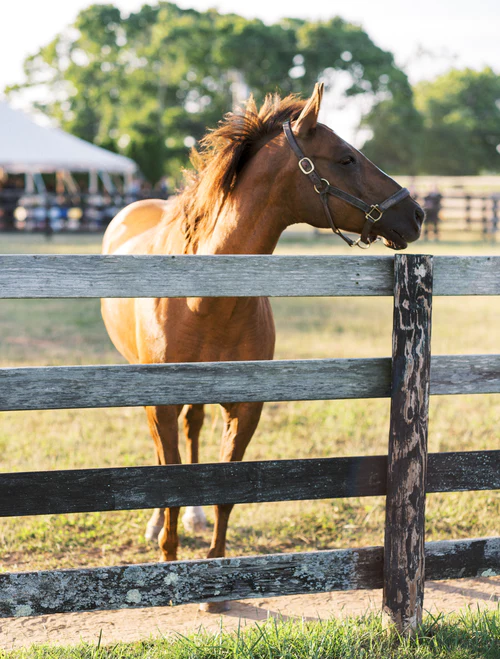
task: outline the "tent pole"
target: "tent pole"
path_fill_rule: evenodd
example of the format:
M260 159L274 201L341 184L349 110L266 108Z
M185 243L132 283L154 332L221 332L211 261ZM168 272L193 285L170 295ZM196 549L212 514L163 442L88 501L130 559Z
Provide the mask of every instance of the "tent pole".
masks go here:
M34 194L35 190L35 184L33 175L31 172L27 172L26 174L25 172L25 193L28 194Z
M92 194L97 194L98 192L98 174L96 170L91 170L89 173L89 193Z
M126 172L124 176L124 184L125 182L124 192L126 193L130 190L134 178L134 174L130 172Z
M56 192L59 196L60 195L64 194L65 190L64 173L63 171L57 171L56 174Z

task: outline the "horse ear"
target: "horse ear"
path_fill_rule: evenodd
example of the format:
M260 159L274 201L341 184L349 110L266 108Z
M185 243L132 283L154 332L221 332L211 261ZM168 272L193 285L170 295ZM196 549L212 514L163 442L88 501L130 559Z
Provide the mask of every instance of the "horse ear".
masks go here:
M318 116L324 89L324 82L316 83L312 94L294 125L294 133L300 137L304 137L309 133L316 128Z

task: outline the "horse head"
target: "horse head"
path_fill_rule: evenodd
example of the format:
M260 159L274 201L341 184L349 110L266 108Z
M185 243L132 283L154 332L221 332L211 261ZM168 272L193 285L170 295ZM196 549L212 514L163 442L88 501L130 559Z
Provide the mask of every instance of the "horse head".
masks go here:
M281 161L280 165L281 175L288 179L287 192L290 198L289 206L296 222L305 222L317 228L331 228L350 244L358 244L362 241L367 246L378 237L383 238L386 246L395 249L402 249L419 238L425 214L422 208L410 197L409 192L381 170L359 151L338 136L333 130L317 122L323 91L323 84L316 84L313 94L296 120L284 123L284 135L279 136ZM362 237L357 242L343 235L343 231L358 233Z

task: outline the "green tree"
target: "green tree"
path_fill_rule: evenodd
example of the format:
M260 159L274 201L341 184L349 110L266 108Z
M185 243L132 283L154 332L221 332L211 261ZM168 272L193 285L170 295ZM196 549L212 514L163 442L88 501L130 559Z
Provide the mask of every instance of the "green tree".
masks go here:
M381 168L394 174L404 174L415 175L419 173L420 153L422 141L423 121L420 114L414 105L412 93L401 93L380 101L373 108L362 120L362 126L370 130L371 136L362 147L362 151Z
M58 120L62 128L92 142L132 156L152 183L165 173L175 174L187 160L189 146L232 107L235 85L242 79L259 101L269 92L309 94L315 81L322 77L327 84L334 84L340 71L348 80L346 95L364 94L374 101L402 96L412 97L406 76L394 64L393 56L377 47L360 27L337 18L320 23L288 18L270 26L257 19L249 20L235 14L220 14L214 10L203 12L180 8L168 1L148 5L124 18L113 4L90 6L79 14L75 23L25 61L26 83L7 90L9 94L30 87L40 90L40 97L51 100L37 103L38 107Z
M417 85L415 91L415 103L423 117L424 127L419 158L419 170L429 174L454 175L474 175L486 172L500 172L500 77L490 67L480 71L470 69L452 70L430 82L423 82Z

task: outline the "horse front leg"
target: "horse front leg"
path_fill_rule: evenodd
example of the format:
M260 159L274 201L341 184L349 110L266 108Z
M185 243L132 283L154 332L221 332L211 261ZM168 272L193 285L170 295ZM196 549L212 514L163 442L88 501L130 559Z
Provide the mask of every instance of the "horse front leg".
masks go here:
M179 411L176 406L155 406L153 407L145 407L150 431L154 441L159 465L180 464L181 460L178 448L178 429L177 420ZM147 527L157 526L163 516L163 525L158 536L158 543L163 554L165 560L177 560L178 536L177 527L179 512L179 507L156 509Z
M237 403L222 405L224 424L224 428L221 446L220 457L221 462L241 461L248 445L257 427L262 411L263 403ZM212 541L207 558L225 557L227 531L230 514L234 504L215 505L215 521ZM200 610L215 613L228 610L231 602L221 602L200 603Z
M165 515L165 508L156 508L148 521L145 532L144 537L147 542L156 543L159 535L164 525ZM157 452L157 464L161 465L159 457Z
M185 405L182 416L182 424L186 440L187 456L187 462L191 464L199 463L199 438L204 419L204 407L201 403L196 405ZM201 506L187 506L182 521L185 530L193 533L205 530L207 525L205 514Z
M191 405L179 406L178 410L186 441L186 453L187 463L192 464L199 462L199 438L204 419L204 406L200 404L196 405ZM201 506L187 506L182 521L185 530L193 533L205 530L207 525L206 517ZM153 513L147 524L145 534L145 539L150 542L156 542L161 531L164 526L164 508L156 508ZM162 465L160 457L157 450L157 464Z

